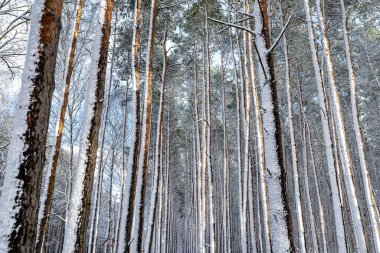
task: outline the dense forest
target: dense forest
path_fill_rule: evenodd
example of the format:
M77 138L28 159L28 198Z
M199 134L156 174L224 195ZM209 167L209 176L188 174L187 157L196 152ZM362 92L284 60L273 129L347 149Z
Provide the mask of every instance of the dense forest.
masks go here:
M380 1L373 0L122 0L0 0L0 252L30 253L51 252L173 253L258 252L272 253L295 252L380 252Z

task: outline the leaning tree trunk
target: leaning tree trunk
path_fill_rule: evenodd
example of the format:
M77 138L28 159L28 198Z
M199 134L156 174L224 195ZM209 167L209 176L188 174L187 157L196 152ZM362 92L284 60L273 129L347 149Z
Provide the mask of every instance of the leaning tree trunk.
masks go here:
M316 6L317 12L321 35L323 54L326 60L326 66L331 94L331 101L336 127L339 146L341 150L341 154L344 176L351 216L352 219L357 250L360 252L366 252L367 247L364 235L363 226L360 214L355 186L353 181L352 166L345 130L344 122L340 104L340 100L336 85L333 65L327 33L321 8L321 0L316 0Z
M308 143L310 148L311 171L314 179L315 186L315 190L318 210L322 244L321 249L323 246L323 252L327 252L326 232L326 228L322 202L321 200L318 180L316 172L314 157L311 141L311 139L309 144L308 141L309 139L306 138L306 131L309 131L307 136L311 138L310 129L307 128L308 124L304 109L303 102L303 98L301 90L301 85L298 70L297 73L297 78L298 98L300 110L300 122L302 138L303 160L303 167L306 175L305 175L304 179L306 191L306 197L307 205L309 209L310 217L310 224L312 229L312 233L313 241L315 249L317 249L318 243L317 245L316 232L314 218L314 214L311 202L309 185L308 180L309 174L309 168L308 164L307 155Z
M96 36L94 41L92 62L88 82L85 117L83 123L83 131L81 137L81 148L79 152L79 157L76 177L73 190L74 194L70 203L68 219L63 248L63 252L84 252L85 248L86 238L87 226L91 203L91 191L93 184L94 174L96 162L96 156L98 145L98 139L104 94L105 77L106 73L111 21L112 17L113 0L101 0L99 15L99 22L95 32Z
M266 2L258 0L254 2L253 14L255 22L255 38L260 66L258 69L258 78L261 89L262 115L263 128L266 130L263 136L264 142L265 162L268 173L267 183L270 190L268 195L270 223L271 229L272 248L274 252L285 252L292 251L294 247L292 239L292 232L289 205L287 200L286 179L286 172L284 163L280 121L275 78L274 74L273 53L271 49L271 43L268 31L268 22Z
M338 251L340 253L346 252L346 244L343 220L342 207L342 201L337 179L338 171L337 161L335 159L333 153L332 138L327 113L326 95L324 90L324 86L321 74L320 69L317 51L315 43L313 27L310 9L308 0L304 0L304 7L308 30L308 34L311 54L312 58L314 73L318 90L318 95L320 110L323 133L327 163L330 187L331 187L333 207L335 231L337 241Z
M355 135L359 157L361 171L366 202L369 214L369 218L371 226L374 245L376 252L379 253L380 251L379 221L379 215L376 204L374 200L373 192L371 184L367 167L367 163L365 157L364 147L363 140L361 132L357 102L356 87L357 86L355 74L353 67L352 60L349 37L346 12L343 0L340 0L343 17L343 31L347 64L350 84L351 104L352 117L353 121Z
M40 189L45 158L45 150L52 97L55 84L54 80L56 59L60 28L60 22L63 0L40 0L35 2L32 9L29 41L19 98L15 115L14 129L9 147L6 165L3 189L0 201L2 205L0 212L1 217L0 224L0 252L33 252L36 238Z
M60 113L55 132L56 135L55 144L51 152L47 169L46 181L40 198L40 203L38 221L37 237L35 251L38 253L43 251L47 232L49 218L52 205L52 201L55 185L56 169L57 171L59 157L65 117L68 101L71 78L73 71L75 53L80 23L82 12L83 0L79 0L78 5L77 3L76 17L70 51L68 64L65 82L65 86Z

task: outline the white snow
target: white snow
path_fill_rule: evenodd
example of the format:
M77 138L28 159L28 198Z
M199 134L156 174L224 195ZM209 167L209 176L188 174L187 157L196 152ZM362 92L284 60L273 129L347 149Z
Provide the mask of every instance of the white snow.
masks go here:
M90 135L91 122L94 116L94 109L96 101L95 93L96 94L98 67L100 52L102 33L102 29L105 20L106 0L100 0L99 18L98 23L95 29L95 37L92 52L92 58L87 90L87 94L85 104L86 107L83 122L80 148L77 168L77 172L73 186L73 192L77 194L72 194L72 197L69 208L69 214L67 218L63 248L63 252L69 253L72 252L76 252L75 245L80 214L82 209L82 197L87 189L84 188L85 169L87 165L87 149L90 144L89 133Z
M18 212L20 208L20 197L15 203L15 196L21 197L23 193L22 190L23 182L17 178L19 172L18 168L24 159L23 153L27 148L24 135L28 127L26 121L31 94L34 88L33 79L36 75L36 70L38 62L40 31L40 25L44 3L46 1L40 0L35 0L30 17L31 22L28 46L22 79L22 83L16 110L15 114L18 115L15 119L11 141L8 152L7 161L5 172L4 184L2 188L2 193L0 199L0 203L2 203L2 207L0 210L0 215L2 218L0 220L0 252L7 252L8 240L9 236L13 230L18 229L15 225L15 216Z

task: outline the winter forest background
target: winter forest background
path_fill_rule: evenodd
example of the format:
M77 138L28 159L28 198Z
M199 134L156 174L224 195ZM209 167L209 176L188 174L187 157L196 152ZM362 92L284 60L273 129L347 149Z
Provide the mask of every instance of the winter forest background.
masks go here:
M380 2L376 0L149 0L0 0L0 252L265 252L380 252L380 127Z

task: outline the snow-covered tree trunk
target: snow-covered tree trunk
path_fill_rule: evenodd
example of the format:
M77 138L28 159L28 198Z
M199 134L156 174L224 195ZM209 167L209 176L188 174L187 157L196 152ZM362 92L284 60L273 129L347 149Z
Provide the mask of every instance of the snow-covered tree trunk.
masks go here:
M150 22L147 53L146 58L145 82L144 91L143 106L144 110L142 116L142 128L140 144L140 151L139 155L138 168L135 203L133 214L133 222L132 226L130 250L132 252L142 252L142 246L144 226L144 219L145 201L147 180L148 168L148 155L150 140L150 133L151 111L153 67L153 54L156 23L157 1L153 0L151 3Z
M340 190L339 190L337 177L338 171L333 153L332 138L330 130L327 112L326 97L320 69L318 57L315 43L313 27L309 4L309 0L304 0L304 7L307 25L310 48L312 58L313 66L318 92L319 105L321 109L321 118L327 162L329 181L331 187L333 207L335 228L335 232L337 240L338 252L342 253L346 252L346 244L343 220L342 207L342 200L340 197Z
M266 172L265 160L264 147L263 132L262 123L262 119L260 109L260 102L258 97L257 84L256 82L252 82L252 91L253 103L255 119L255 125L257 144L258 167L259 185L258 187L260 196L261 206L262 210L263 230L265 245L265 252L267 253L271 252L270 226L268 204L268 196L267 191ZM249 44L250 60L251 64L254 65L253 48L253 38L250 38Z
M117 253L118 251L119 239L120 231L122 230L121 221L122 221L123 209L125 190L126 160L126 147L125 149L126 133L127 118L128 114L127 112L128 104L128 94L129 90L128 83L126 84L125 101L125 105L123 114L123 124L122 129L123 127L122 136L122 153L121 184L120 188L121 190L120 201L116 227L115 240L113 249L113 253Z
M263 129L265 129L265 133L263 134L264 144L265 163L267 172L267 183L269 191L268 198L269 216L271 229L272 249L275 252L287 252L293 250L294 246L292 241L289 211L289 207L287 202L286 183L286 174L282 152L282 142L279 112L273 62L273 54L271 50L271 44L268 32L268 21L266 3L265 1L255 1L253 7L253 14L255 22L255 38L260 66L258 69L258 78L261 90L261 101Z
M250 169L248 172L249 176L248 174L248 203L249 221L249 225L251 244L251 252L257 253L257 246L255 234L254 217L254 209L253 182L252 172L251 167L252 169L251 161L250 163Z
M158 209L158 213L157 217L158 221L157 220L156 239L155 248L154 252L160 253L161 252L161 248L162 228L162 222L163 218L162 214L163 206L164 202L163 204L164 195L163 197L164 189L164 179L163 154L163 141L161 141L160 152L161 159L160 160L160 165L161 169L160 174L161 172L159 183L159 191L158 195L159 195Z
M108 193L108 208L107 227L107 231L104 244L105 244L104 248L104 252L107 253L111 252L112 245L112 234L111 236L112 222L112 197L113 183L114 171L115 155L116 157L115 150L115 143L113 143L113 145L111 153L110 176L109 174L110 179ZM95 247L96 249L96 245L92 245Z
M251 225L252 221L248 220L248 216L247 212L249 207L248 206L248 187L250 164L250 120L251 100L250 95L251 81L254 81L254 77L254 73L250 72L248 45L248 33L243 31L243 54L244 56L242 60L243 70L243 74L241 77L242 81L245 80L243 87L243 82L241 82L241 99L243 102L245 108L241 109L246 111L242 114L246 116L243 118L244 140L244 167L242 173L242 180L243 184L242 191L242 221L244 225L243 235L245 244L243 248L243 252L248 252L248 233L250 228L246 227ZM247 2L244 2L244 8L246 12L248 9ZM246 20L245 24L248 26L249 24ZM251 77L250 74L253 74Z
M111 59L110 74L108 85L106 105L104 114L103 125L101 136L100 153L98 169L98 176L96 185L95 198L95 202L91 217L92 217L90 229L89 234L90 234L88 250L88 253L96 253L96 246L98 234L98 229L100 212L102 200L101 196L102 194L103 185L104 169L105 165L104 156L104 151L105 137L108 124L108 114L110 105L110 101L112 84L112 73L114 62L115 46L115 42L113 42L113 50Z
M168 99L167 110L167 132L166 139L167 143L166 146L166 150L165 181L164 186L165 184L165 211L163 219L162 227L161 248L162 246L161 252L168 252L167 247L168 249L168 243L170 223L171 205L171 195L170 191L171 191L170 183L171 183L169 175L170 175L170 99ZM169 95L170 90L167 91L168 95Z
M152 252L152 244L153 238L152 234L153 228L153 222L155 221L156 213L156 204L158 197L158 184L161 179L162 170L161 163L162 158L161 155L161 151L163 135L163 119L165 99L165 90L167 62L166 41L166 32L163 44L164 55L162 75L161 84L160 97L158 117L158 122L157 122L155 150L156 157L155 164L152 190L150 202L150 207L147 226L148 226L147 231L144 248L145 253Z
M327 252L326 231L326 227L323 209L316 170L315 165L314 155L311 142L311 135L310 130L308 127L308 122L305 113L305 109L303 105L303 98L301 90L301 85L298 70L297 72L297 83L299 103L300 107L300 126L302 126L301 132L302 136L302 152L303 166L305 175L304 179L305 185L306 199L307 205L309 209L310 219L310 225L312 229L312 236L314 248L316 251L318 248L316 233L316 228L314 220L314 214L311 202L309 182L309 169L307 155L308 146L310 150L311 164L311 171L314 179L315 184L315 188L318 210L322 241L323 252ZM306 134L308 130L308 139Z
M226 95L224 77L225 73L224 72L223 52L221 55L222 79L222 98L223 110L222 108L223 114L223 201L222 208L223 238L223 247L224 251L229 252L232 250L230 248L229 221L228 219L229 215L228 213L230 204L229 203L229 174L228 151L227 133L226 116Z
M60 23L63 0L36 0L32 8L29 39L19 98L16 109L14 126L7 157L4 182L0 199L1 207L0 213L1 217L0 224L0 252L32 252L34 248L37 230L38 212L42 175L45 159L45 150L52 97L54 86L55 67L60 28Z
M200 125L200 120L198 108L198 92L197 90L198 82L197 61L195 49L194 50L194 105L196 133L196 141L197 143L196 148L197 158L196 156L197 162L197 189L198 211L198 225L197 229L199 240L197 247L197 251L202 252L203 247L205 238L204 236L203 229L204 224L203 223L202 214L203 210L202 193L203 186L202 181L203 177L202 175L203 161L201 149Z
M133 216L133 210L135 206L136 183L138 171L138 163L140 148L141 122L140 119L140 84L139 61L139 41L141 17L141 0L135 1L134 12L133 34L132 41L131 63L132 73L132 101L131 116L132 120L131 139L130 151L127 166L127 174L126 176L127 180L125 184L123 206L123 212L118 243L118 252L121 253L130 251L130 242L132 238Z
M354 128L355 136L359 158L360 165L367 207L368 209L374 245L376 252L379 253L380 251L379 220L379 215L376 204L374 201L373 191L369 177L365 155L364 146L360 125L358 108L357 103L357 99L356 88L357 86L355 73L353 67L350 44L346 12L344 2L343 0L340 0L341 7L342 11L343 31L346 58L348 70L350 86L351 104L351 109Z
M238 181L239 204L240 226L240 236L241 252L246 253L247 251L247 241L248 243L247 234L247 217L246 210L247 212L246 204L247 202L245 198L247 195L243 192L247 190L246 188L246 182L245 171L247 171L246 167L249 165L244 161L249 161L245 158L248 158L248 148L246 151L244 147L244 153L241 153L241 148L239 154L241 160L241 167L238 167ZM241 47L241 43L238 34L236 37L236 43L238 47L239 65L239 72L240 76L238 92L237 94L240 96L240 106L239 110L241 114L242 121L243 137L244 144L243 146L240 139L239 141L242 148L246 144L249 130L249 124L247 132L247 115L246 105L244 83L244 79L246 79L245 72L242 70L245 69L245 65L244 61L242 57Z
M205 154L207 157L207 173L208 177L207 179L207 183L209 198L209 205L208 209L209 213L208 220L209 218L209 241L210 253L215 253L215 232L214 209L214 186L212 169L212 165L211 138L211 85L211 61L209 39L209 35L208 18L207 20L208 12L208 1L206 0L205 3L205 46L206 76L206 95L207 101L202 101L207 104L207 129L205 133L207 137L205 150ZM206 122L205 117L203 122Z
M98 145L98 136L101 118L104 93L105 78L107 66L108 51L113 4L113 0L102 0L100 3L99 18L95 33L96 34L93 46L93 53L90 72L88 82L86 102L85 117L83 123L83 129L81 137L81 148L79 152L79 156L77 168L77 172L73 188L74 195L72 196L64 239L63 251L68 253L73 252L83 252L85 248L87 226L91 203L91 191L93 184L94 174L96 162L96 156Z
M65 79L65 86L59 119L55 131L56 138L48 160L47 173L45 183L43 187L40 199L40 203L38 219L38 227L35 251L39 253L43 250L47 232L47 227L52 205L52 201L55 185L55 180L59 157L65 117L68 101L71 78L73 71L75 54L79 28L82 12L83 0L79 0L77 6L76 13L76 17L70 51L69 53L67 71Z
M289 125L289 129L291 152L291 156L293 175L293 182L296 207L295 214L296 214L299 245L298 250L303 253L306 253L305 235L302 212L301 199L299 177L299 169L296 140L295 141L294 120L293 105L291 88L290 71L290 65L289 61L287 40L285 31L282 37L283 47L283 52L285 60L285 82L287 98L287 108ZM284 24L284 16L282 10L282 2L279 3L280 20L282 29L285 29Z
M355 187L353 180L351 157L350 159L349 149L346 138L345 128L341 108L339 95L336 86L333 65L327 33L321 8L321 0L316 0L316 6L318 19L320 28L323 52L326 62L326 66L331 95L331 101L334 114L339 146L341 150L341 155L343 166L344 175L351 215L352 220L355 233L356 247L359 252L365 252L367 248L359 209L358 204Z

